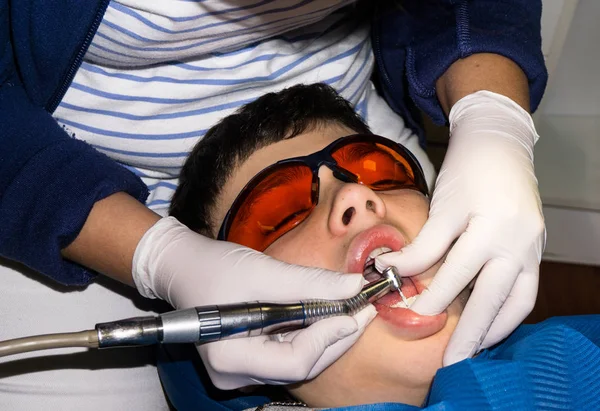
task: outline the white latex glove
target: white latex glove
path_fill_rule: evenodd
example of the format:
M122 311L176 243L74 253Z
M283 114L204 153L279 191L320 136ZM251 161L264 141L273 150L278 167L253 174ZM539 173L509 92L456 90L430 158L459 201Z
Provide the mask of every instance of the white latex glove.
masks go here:
M276 260L254 250L231 243L212 240L192 231L171 216L160 220L146 232L136 249L133 261L133 278L140 293L145 296L162 298L178 309L198 306L260 300L289 302L310 298L340 299L356 295L365 283L361 274L339 274L325 270L290 265ZM197 346L214 386L222 389L230 389L259 384L286 384L315 377L351 347L377 313L372 305L353 316L341 316L320 321L307 328L282 336L263 336L220 341Z
M416 312L427 316L441 313L478 274L472 293L447 347L443 362L447 365L460 361L500 341L516 328L531 311L535 302L538 286L539 264L545 243L545 229L533 160L533 147L538 138L531 116L509 98L487 91L480 91L462 98L454 105L450 113L450 137L449 146L432 197L428 220L415 240L399 252L382 255L376 261L378 270L394 264L402 276L410 276L423 272L437 262L451 248L442 266L427 288L410 308Z

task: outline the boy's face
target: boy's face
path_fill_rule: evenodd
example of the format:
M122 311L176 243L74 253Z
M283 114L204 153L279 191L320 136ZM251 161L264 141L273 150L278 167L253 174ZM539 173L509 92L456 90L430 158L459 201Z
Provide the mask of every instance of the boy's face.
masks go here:
M390 294L375 304L379 314L352 348L315 379L290 388L292 393L312 406L330 407L375 402L395 401L419 405L423 402L434 374L442 364L442 355L466 300L466 296L462 295L450 305L446 312L434 317L420 316L407 309L390 307L398 302L399 296ZM326 166L319 169L320 185L319 203L305 221L278 239L265 250L265 254L285 262L343 272L362 272L366 261L373 250L383 247L396 251L412 241L417 235L428 217L429 202L424 195L415 190L373 191L362 185L342 182L335 178ZM247 161L237 168L224 186L213 213L215 227L219 227L236 197L249 180L264 168L282 159L306 155L316 152L340 137L351 135L354 131L338 125L328 125L258 150ZM441 261L427 271L404 281L403 290L408 297L420 292L429 284ZM354 207L350 220L346 211Z

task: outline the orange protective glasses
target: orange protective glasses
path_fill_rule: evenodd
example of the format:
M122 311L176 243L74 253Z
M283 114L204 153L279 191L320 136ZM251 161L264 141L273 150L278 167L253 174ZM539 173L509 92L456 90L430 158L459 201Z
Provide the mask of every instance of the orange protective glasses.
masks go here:
M218 238L240 244L262 252L278 239L306 219L317 204L319 196L319 181L318 172L321 166L325 166L332 170L334 177L344 182L362 184L375 191L383 191L403 189L415 189L428 196L427 184L422 169L414 156L402 146L386 138L375 135L362 134L342 137L321 150L310 155L282 160L262 170L247 184L237 197L229 210L219 231Z

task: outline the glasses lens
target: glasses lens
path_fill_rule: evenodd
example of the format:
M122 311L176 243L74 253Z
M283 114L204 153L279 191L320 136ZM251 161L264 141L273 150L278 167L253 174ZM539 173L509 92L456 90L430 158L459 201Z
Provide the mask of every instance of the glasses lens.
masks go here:
M227 240L246 246L259 251L263 251L272 243L304 220L310 213L314 207L311 194L312 172L310 168L303 164L292 163L280 165L265 170L255 177L256 184L253 184L247 193L238 199L232 208L232 222L228 231Z
M371 141L352 142L335 149L332 155L338 165L356 175L359 183L366 185L370 188L377 191L401 189L416 189L427 195L427 190L415 181L415 170L411 162L398 151L384 144Z

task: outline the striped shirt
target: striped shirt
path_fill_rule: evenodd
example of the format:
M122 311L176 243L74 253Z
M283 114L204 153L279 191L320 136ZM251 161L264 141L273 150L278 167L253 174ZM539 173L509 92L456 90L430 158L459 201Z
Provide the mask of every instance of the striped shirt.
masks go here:
M113 0L70 87L54 115L58 122L73 136L86 141L141 177L151 191L146 205L160 214L165 214L178 181L178 174L190 150L211 126L240 107L264 94L300 83L324 82L330 85L353 104L375 133L384 135L408 146L421 161L431 182L433 169L411 132L375 91L370 81L374 60L369 35L369 20L354 12L353 0L256 0L239 2L212 0Z

